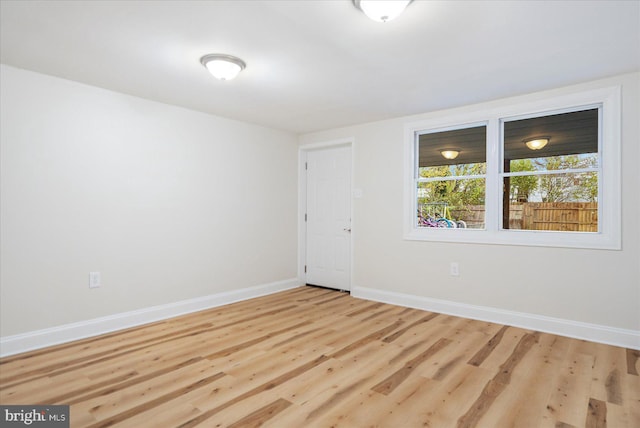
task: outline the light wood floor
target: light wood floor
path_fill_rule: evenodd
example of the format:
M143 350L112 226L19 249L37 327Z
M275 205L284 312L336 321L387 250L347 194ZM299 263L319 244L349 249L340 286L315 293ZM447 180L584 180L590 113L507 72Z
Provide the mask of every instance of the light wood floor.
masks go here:
M0 404L71 404L71 427L254 427L435 427L640 427L640 352L526 330L352 298L349 294L317 288L304 287L99 337L0 359Z

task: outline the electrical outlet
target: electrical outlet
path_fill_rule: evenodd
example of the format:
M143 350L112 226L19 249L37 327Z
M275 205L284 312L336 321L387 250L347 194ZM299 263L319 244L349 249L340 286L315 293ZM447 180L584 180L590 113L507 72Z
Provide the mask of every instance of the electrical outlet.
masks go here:
M458 262L451 262L450 265L450 275L453 276L459 276L459 266Z
M100 272L90 272L89 275L89 288L97 288L101 286L101 277Z

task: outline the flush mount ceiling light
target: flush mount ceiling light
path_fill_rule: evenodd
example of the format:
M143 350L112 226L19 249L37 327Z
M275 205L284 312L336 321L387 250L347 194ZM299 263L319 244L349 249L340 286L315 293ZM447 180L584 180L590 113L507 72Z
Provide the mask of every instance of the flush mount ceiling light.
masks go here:
M245 62L238 58L230 55L222 54L209 54L204 56L200 60L201 64L206 67L213 76L220 80L230 80L235 78L246 66Z
M527 140L526 139L525 143L528 148L532 150L539 150L546 146L548 143L550 139L549 137L541 137L533 139Z
M359 9L372 20L379 22L386 22L398 17L412 0L353 0L355 7Z
M451 160L455 159L459 155L459 151L450 149L446 149L448 150L442 150L441 153L444 158Z

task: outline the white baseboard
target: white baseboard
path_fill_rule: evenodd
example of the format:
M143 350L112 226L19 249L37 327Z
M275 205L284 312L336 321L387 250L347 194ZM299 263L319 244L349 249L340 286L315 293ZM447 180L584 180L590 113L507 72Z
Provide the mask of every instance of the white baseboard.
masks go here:
M107 333L166 319L177 316L295 288L301 285L298 278L287 280L171 303L60 326L10 336L0 337L0 357L7 356ZM352 287L351 294L354 297L451 315L508 325L628 348L640 350L640 331L612 327L544 316L460 303L362 287Z
M353 287L350 293L353 297L446 314L518 327L526 329L544 332L622 347L640 350L640 331L618 328L544 316L460 303L362 287Z
M270 294L297 287L302 285L297 278L267 284L219 293L202 297L137 310L59 326L10 336L0 337L0 357L7 356L111 332L162 320L181 315Z

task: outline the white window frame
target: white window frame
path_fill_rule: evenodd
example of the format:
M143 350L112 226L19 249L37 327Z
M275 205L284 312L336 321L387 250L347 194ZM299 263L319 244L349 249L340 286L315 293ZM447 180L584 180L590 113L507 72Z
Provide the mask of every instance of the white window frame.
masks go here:
M621 87L617 86L553 97L537 99L533 101L498 107L476 110L450 116L436 115L432 118L405 124L404 149L404 240L444 242L582 248L621 250ZM543 116L564 111L574 111L584 107L589 108L600 105L598 192L598 232L578 232L544 231L502 229L502 153L501 120L514 118ZM487 130L487 167L485 197L485 229L463 229L425 228L417 226L416 143L418 134L435 130L456 129L486 122Z

